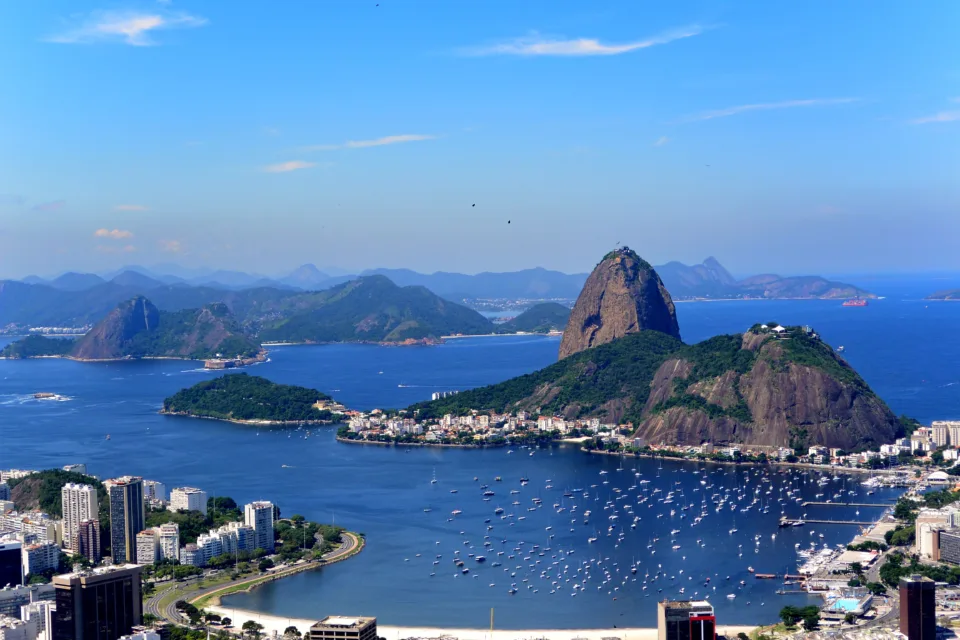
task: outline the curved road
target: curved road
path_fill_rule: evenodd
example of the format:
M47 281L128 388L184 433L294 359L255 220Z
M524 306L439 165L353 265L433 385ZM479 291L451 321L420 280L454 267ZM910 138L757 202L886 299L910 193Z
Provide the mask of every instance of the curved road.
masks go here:
M143 611L164 620L183 625L186 621L175 608L176 601L182 599L193 601L216 592L238 585L250 582L256 582L265 576L257 575L197 590L190 590L192 583L196 582L198 578L191 578L174 586L172 590L181 591L188 591L183 598L175 599L165 606L161 606L160 601L170 593L171 589L164 589L156 592L148 598L143 607ZM317 568L343 559L356 551L361 544L361 538L352 532L344 532L342 536L343 540L338 548L326 554L318 561L296 565L276 573L276 577L283 577L302 571Z

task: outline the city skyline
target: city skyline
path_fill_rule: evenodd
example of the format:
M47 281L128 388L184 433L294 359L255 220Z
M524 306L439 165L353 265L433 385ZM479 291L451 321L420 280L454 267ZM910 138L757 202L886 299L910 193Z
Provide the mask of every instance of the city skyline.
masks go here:
M0 160L0 270L3 277L168 262L273 273L309 262L352 270L382 266L429 271L505 271L536 266L581 273L619 241L653 262L696 262L714 254L735 273L890 272L889 255L914 270L960 270L948 239L957 232L960 72L949 55L956 6L942 1L917 8L878 2L866 16L858 8L824 3L787 9L755 3L723 8L696 6L642 7L622 2L591 10L572 3L482 4L432 7L428 15L401 4L307 5L263 15L253 5L192 2L15 4L0 8L9 81L0 92L0 144L13 151Z

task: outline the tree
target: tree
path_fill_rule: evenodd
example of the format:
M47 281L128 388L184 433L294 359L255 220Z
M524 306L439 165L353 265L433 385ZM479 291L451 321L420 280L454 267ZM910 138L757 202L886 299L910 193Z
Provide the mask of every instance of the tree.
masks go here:
M252 620L249 620L243 623L242 628L243 634L250 636L254 638L259 638L264 627L260 624Z
M844 622L848 624L855 624L856 620L856 616L852 613L847 613L844 617Z
M779 616L787 628L794 627L801 617L801 611L796 607L788 605L784 607L780 610Z
M816 607L805 607L806 610L803 616L803 626L805 630L810 631L816 629L819 623L820 619L819 611ZM808 611L812 608L814 611Z
M884 595L886 592L886 588L883 584L875 582L867 582L864 586L871 594L879 596L880 595Z
M258 567L259 571L263 572L269 569L274 567L273 561L268 558L264 558L259 562Z
M232 619L228 617L223 617L221 620L221 624L226 627L231 625L232 623Z
M294 526L294 527L298 527L302 525L305 520L304 516L298 514L294 514L290 519Z
M288 626L283 633L283 638L301 638L302 634L296 626Z

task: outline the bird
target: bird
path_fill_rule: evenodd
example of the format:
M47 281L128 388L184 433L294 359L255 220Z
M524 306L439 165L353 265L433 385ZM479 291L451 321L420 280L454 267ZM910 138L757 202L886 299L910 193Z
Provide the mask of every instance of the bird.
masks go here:
M476 206L475 202L473 205L472 203L472 207L475 207Z
M512 221L508 220L508 224L511 224L511 222Z

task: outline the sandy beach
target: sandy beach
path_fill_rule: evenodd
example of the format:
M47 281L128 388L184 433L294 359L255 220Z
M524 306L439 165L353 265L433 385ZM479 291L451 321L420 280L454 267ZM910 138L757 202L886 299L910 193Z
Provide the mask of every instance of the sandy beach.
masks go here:
M461 640L529 640L545 638L552 640L601 640L605 638L617 638L621 640L656 640L658 631L654 628L571 629L545 629L499 630L452 628L417 627L402 627L378 624L378 635L389 640L404 640L410 638L457 638ZM266 634L275 631L280 635L288 626L296 626L303 634L322 616L312 619L285 618L257 612L220 606L208 606L207 610L232 619L233 626L238 628L249 619L263 625ZM718 634L734 637L740 632L749 633L757 627L751 626L719 625Z

